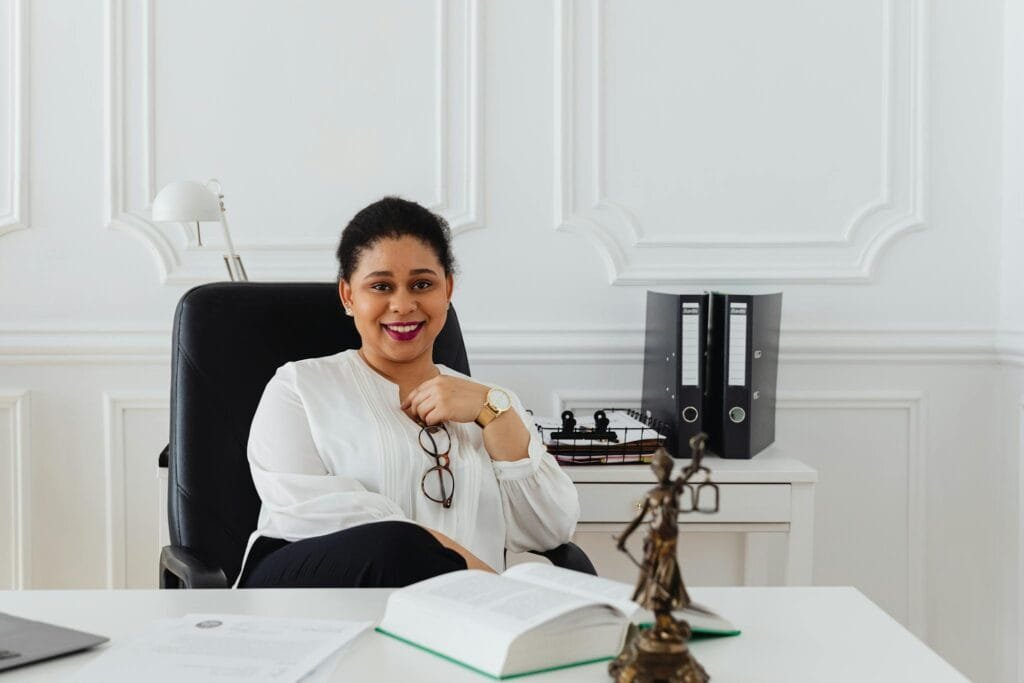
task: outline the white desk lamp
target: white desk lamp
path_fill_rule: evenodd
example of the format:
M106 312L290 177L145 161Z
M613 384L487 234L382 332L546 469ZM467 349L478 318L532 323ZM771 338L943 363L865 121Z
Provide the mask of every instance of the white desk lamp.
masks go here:
M217 179L211 179L204 184L194 181L179 181L168 184L157 194L152 205L152 220L159 222L179 222L196 223L198 244L202 246L199 222L212 221L219 221L223 229L227 252L224 257L231 281L248 281L247 275L239 255L235 252L229 231L223 199L221 184Z

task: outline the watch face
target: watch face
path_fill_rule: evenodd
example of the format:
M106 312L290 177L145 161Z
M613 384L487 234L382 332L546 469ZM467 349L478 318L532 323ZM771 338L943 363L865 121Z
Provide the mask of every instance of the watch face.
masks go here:
M505 392L499 389L492 389L487 393L487 401L495 411L500 412L507 410L511 407L511 401L509 395Z

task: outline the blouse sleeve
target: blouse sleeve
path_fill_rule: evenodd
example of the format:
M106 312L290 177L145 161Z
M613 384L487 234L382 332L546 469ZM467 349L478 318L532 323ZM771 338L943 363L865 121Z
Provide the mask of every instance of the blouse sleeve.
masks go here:
M400 507L382 494L367 491L358 480L330 472L320 457L315 444L301 397L296 387L296 370L292 363L280 367L264 391L250 430L247 452L254 483L262 503L261 521L265 520L264 530L267 535L291 541L317 536L374 521L407 519Z
M515 394L509 391L514 411L527 427L530 434L527 458L511 462L491 461L499 485L506 524L506 548L514 553L535 550L549 550L571 540L580 515L578 495L575 485L543 445L528 414Z

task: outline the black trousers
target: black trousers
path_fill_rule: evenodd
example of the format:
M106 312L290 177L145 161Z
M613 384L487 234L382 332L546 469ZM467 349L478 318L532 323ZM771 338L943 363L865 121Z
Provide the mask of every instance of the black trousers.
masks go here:
M412 522L386 521L362 525L318 537L292 542L262 536L255 541L245 565L239 586L244 588L267 587L402 587L433 576L467 568L465 560L456 552L443 546L426 530Z

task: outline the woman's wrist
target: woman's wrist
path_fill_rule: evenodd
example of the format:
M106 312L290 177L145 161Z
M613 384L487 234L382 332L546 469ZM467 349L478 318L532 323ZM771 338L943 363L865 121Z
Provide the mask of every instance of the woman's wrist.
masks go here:
M523 422L515 412L511 410L495 419L483 429L484 446L492 460L502 462L513 462L527 458L530 438L530 434Z

